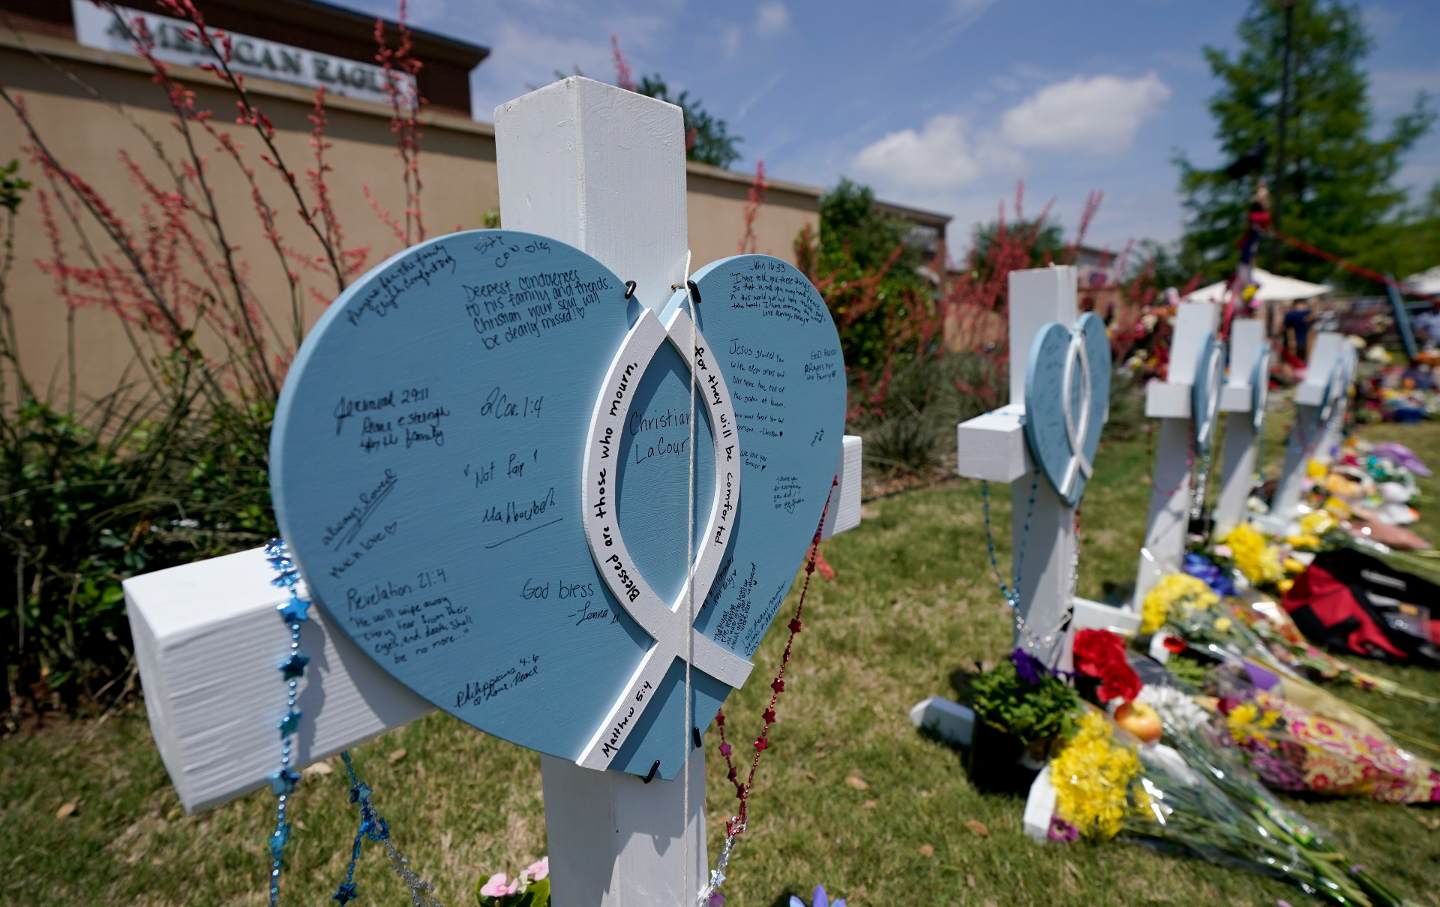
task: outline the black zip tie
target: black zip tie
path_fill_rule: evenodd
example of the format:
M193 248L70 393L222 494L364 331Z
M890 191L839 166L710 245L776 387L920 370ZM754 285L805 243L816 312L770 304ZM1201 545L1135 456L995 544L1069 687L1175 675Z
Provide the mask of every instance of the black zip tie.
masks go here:
M625 281L625 286L626 288L624 296L626 300L632 299L636 290L637 284L635 280Z
M656 760L649 771L647 775L642 778L642 783L649 784L657 775L660 765L660 761Z
M692 726L692 738L694 747L698 749L702 748L703 744L700 730L698 727Z

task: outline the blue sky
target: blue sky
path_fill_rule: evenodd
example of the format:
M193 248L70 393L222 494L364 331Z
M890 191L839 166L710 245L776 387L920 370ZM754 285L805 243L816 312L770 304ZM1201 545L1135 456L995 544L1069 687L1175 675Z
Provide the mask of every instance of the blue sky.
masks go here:
M1181 150L1203 164L1218 160L1206 100L1216 88L1200 52L1205 44L1229 48L1247 0L895 0L867 3L794 0L718 3L677 0L411 0L411 20L418 26L489 46L493 55L472 74L476 118L488 121L495 105L552 80L556 68L614 81L609 39L616 34L636 74L659 73L676 89L686 88L744 139L739 169L751 170L760 158L772 177L830 187L843 174L873 186L883 198L952 214L951 244L963 252L972 224L992 216L1022 178L1030 211L1053 199L1056 214L1071 229L1090 189L1106 194L1088 239L1117 248L1133 238L1175 239L1182 230L1173 154ZM1377 47L1368 62L1374 106L1381 123L1408 108L1419 89L1440 97L1440 59L1432 51L1440 20L1437 0L1365 0L1362 13ZM1440 130L1412 151L1400 180L1421 189L1440 179ZM356 9L393 15L394 0L345 0Z

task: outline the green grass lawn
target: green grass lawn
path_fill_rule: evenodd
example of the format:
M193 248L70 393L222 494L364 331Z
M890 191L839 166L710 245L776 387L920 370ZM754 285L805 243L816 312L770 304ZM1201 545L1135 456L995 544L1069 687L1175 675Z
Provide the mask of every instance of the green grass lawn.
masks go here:
M1257 876L1120 843L1039 846L1022 836L1020 798L978 794L968 780L958 752L915 733L906 716L911 705L927 695L953 695L952 676L1009 650L1009 622L986 559L978 484L958 480L869 502L860 528L828 543L824 553L839 575L831 582L816 580L752 803L751 829L739 842L726 891L732 905L767 907L820 882L855 904L1267 904L1305 901L1299 890ZM0 904L261 904L275 801L259 792L204 815L184 817L151 741L139 704L105 718L62 723L0 742ZM473 903L473 885L491 871L517 869L546 850L537 756L433 715L357 748L354 755L401 847L448 905ZM1353 857L1419 903L1440 904L1440 812L1370 802L1295 802ZM1104 445L1085 504L1079 594L1096 599L1132 582L1148 496L1149 451L1143 438ZM355 821L337 759L334 772L308 778L295 798L286 902L324 904L342 874ZM777 626L756 655L756 678L727 703L733 740L747 751L784 638ZM1344 689L1340 694L1431 740L1440 738L1439 711ZM363 904L404 904L404 888L373 851L358 871ZM1440 468L1440 424L1409 427L1377 426L1361 434L1405 441ZM709 813L713 854L735 801L715 760L710 767ZM1440 695L1440 673L1378 667L1376 672ZM1440 481L1429 480L1422 534L1440 540ZM1008 526L1008 495L997 495L996 525ZM79 804L72 816L56 817L69 800Z

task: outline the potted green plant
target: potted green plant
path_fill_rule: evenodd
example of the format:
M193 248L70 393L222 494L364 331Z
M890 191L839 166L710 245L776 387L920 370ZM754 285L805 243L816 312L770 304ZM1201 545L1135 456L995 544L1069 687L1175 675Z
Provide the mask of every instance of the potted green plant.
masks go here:
M978 789L997 791L1024 791L1048 759L1053 744L1068 734L1080 701L1073 688L1022 649L1016 648L1008 659L974 677L969 685L970 705L976 716L970 747L965 754L966 768Z

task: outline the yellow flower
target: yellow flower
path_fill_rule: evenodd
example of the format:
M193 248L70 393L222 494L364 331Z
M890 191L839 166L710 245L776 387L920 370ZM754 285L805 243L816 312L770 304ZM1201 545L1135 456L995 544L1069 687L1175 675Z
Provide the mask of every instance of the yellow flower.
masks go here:
M1289 592L1294 584L1294 580L1290 578L1284 578L1277 583L1277 587L1282 595Z
M1265 742L1265 735L1254 726L1260 721L1260 710L1255 704L1247 702L1237 706L1228 714L1226 721L1227 727L1232 738L1237 744L1244 744L1251 741Z
M1283 716L1279 710L1266 707L1272 700L1262 694L1257 702L1245 702L1233 708L1226 718L1227 729L1236 743L1243 744L1251 742L1261 743L1271 747L1275 746L1266 732L1275 727Z
M1174 573L1163 576L1146 595L1142 603L1142 623L1140 629L1141 635L1151 635L1160 629L1175 609L1196 610L1212 607L1220 600L1204 581L1187 574Z
M1116 743L1107 718L1093 710L1083 717L1078 731L1051 763L1052 782L1056 790L1056 813L1088 837L1111 838L1120 832L1127 811L1132 809L1129 798L1130 783L1139 772L1139 760L1131 748Z
M1306 465L1306 472L1308 477L1314 479L1318 479L1322 478L1326 475L1328 470L1325 465L1314 459L1309 459Z
M1308 533L1303 533L1296 535L1286 536L1285 542L1293 549L1307 551L1317 551L1321 546L1321 540L1318 536Z
M1317 510L1306 514L1300 518L1299 523L1302 535L1311 536L1322 536L1333 529L1337 524L1336 518L1324 510Z
M1263 535L1249 524L1240 524L1219 541L1230 548L1236 566L1253 586L1265 586L1273 584L1282 579L1283 571L1278 547L1267 544Z
M1292 575L1297 575L1305 570L1305 565L1298 559L1292 557L1288 557L1283 560L1282 566L1286 573Z
M1232 625L1232 621L1228 618L1222 616L1214 621L1213 625L1216 630L1223 633L1229 630Z

